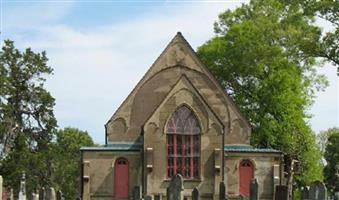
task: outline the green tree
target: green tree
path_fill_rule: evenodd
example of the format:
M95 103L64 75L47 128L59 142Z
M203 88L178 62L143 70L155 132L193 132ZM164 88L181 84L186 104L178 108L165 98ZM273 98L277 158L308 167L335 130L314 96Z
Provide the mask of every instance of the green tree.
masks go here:
M79 195L77 190L80 182L80 163L81 157L80 152L80 148L84 146L92 146L94 145L92 140L88 133L75 128L70 128L68 127L58 131L57 136L56 142L54 144L54 154L54 167L53 180L55 184L56 189L62 191L66 199L76 199Z
M323 158L323 161L324 165L326 164L323 156L324 156L326 148L327 142L328 144L328 139L331 134L333 134L333 131L337 130L334 128L331 129L329 129L325 131L321 131L317 134L316 138L316 142L320 150L320 152Z
M22 52L15 48L12 41L6 40L0 52L0 137L1 146L0 151L0 173L4 176L5 184L12 186L17 192L22 171L25 171L27 175L27 184L29 192L40 185L46 185L50 184L51 168L51 164L48 152L50 142L55 135L57 123L53 113L54 99L44 87L45 80L44 76L52 74L52 68L47 65L47 58L45 52L39 53L34 53L29 47Z
M339 66L339 1L333 0L307 0L309 1L299 0L288 1L280 0L288 6L291 4L299 4L300 9L304 16L309 16L313 17L314 16L321 19L325 20L331 24L332 28L323 33L321 39L318 43L314 43L313 48L306 47L304 50L309 53L309 56L315 56L313 57L323 58L328 61L335 65ZM339 69L338 74L339 76Z
M325 150L324 157L327 163L324 169L325 183L330 192L339 191L339 128L332 128L327 130L329 137L328 136L327 144Z
M214 26L216 36L198 48L198 54L202 60L209 68L249 120L253 128L251 142L254 146L268 148L275 148L283 151L285 155L285 163L288 174L289 191L291 196L293 183L304 185L316 179L322 179L322 168L319 150L315 143L315 136L306 120L310 117L307 111L313 101L315 91L323 89L327 83L324 77L316 74L316 58L305 51L306 47L311 48L321 40L321 29L313 24L314 20L313 16L304 16L299 4L291 4L287 5L277 0L252 0L249 4L245 4L233 11L227 10L219 15L219 19Z

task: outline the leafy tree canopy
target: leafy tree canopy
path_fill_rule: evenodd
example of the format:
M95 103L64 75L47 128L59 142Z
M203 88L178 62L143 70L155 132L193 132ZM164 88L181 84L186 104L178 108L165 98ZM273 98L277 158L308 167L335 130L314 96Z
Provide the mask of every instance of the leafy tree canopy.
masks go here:
M331 24L332 28L326 32L323 32L322 37L318 44L313 49L309 49L305 48L304 50L310 54L308 55L317 57L324 58L328 61L332 62L332 64L339 66L339 1L333 0L292 0L287 1L285 0L280 1L288 6L290 4L295 4L299 5L300 9L304 16L315 16L324 20L325 20ZM338 74L339 76L339 69Z
M92 139L86 131L82 131L78 129L69 127L58 131L56 141L53 145L54 165L53 180L55 184L56 189L62 191L66 199L75 199L79 196L78 192L80 180L80 165L79 165L81 158L80 152L80 148L84 146L94 146Z
M322 179L322 168L319 150L315 144L315 136L306 120L311 116L306 112L313 102L315 91L324 89L327 84L326 79L316 73L317 60L305 49L311 49L318 45L321 38L321 29L315 25L313 16L305 16L299 4L290 4L277 0L253 0L248 4L244 4L233 11L227 10L219 15L219 19L214 25L216 36L198 48L198 55L209 68L242 111L249 120L253 128L251 143L259 147L281 149L285 154L286 169L289 173L288 184L292 185L293 181L292 177L296 178L297 182L303 185L317 179ZM298 167L292 167L293 163L298 163Z
M329 137L328 138L325 150L324 157L327 163L324 169L325 183L330 192L339 191L339 128L332 128L325 131L327 132Z
M47 65L47 58L45 52L39 53L34 53L29 47L22 52L15 48L12 41L6 40L0 52L0 137L1 146L0 151L0 174L4 175L5 185L11 185L17 191L19 186L19 182L22 172L26 172L28 191L31 191L39 185L50 185L51 164L48 152L49 150L49 144L55 135L57 123L53 113L54 99L44 87L45 79L44 77L52 73L52 68Z

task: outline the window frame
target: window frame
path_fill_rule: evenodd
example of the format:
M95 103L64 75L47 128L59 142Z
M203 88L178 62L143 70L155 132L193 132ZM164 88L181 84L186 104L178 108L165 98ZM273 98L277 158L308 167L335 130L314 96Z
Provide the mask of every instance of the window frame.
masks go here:
M189 107L185 105L181 105L172 113L166 123L164 128L164 132L166 136L166 178L170 179L177 174L178 168L184 180L201 180L201 137L202 133L199 119L193 110ZM184 118L180 118L180 112L186 112L187 116ZM173 127L170 127L169 123L172 123ZM178 124L182 126L183 127L177 127ZM188 132L187 128L191 128ZM180 142L178 147L178 141ZM177 164L179 160L180 164ZM181 151L178 153L177 151Z

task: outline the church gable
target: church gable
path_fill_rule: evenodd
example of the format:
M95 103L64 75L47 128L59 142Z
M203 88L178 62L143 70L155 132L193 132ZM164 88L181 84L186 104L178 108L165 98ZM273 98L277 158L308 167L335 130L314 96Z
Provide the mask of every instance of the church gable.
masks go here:
M108 122L106 125L107 135L109 141L121 140L126 141L133 141L138 140L142 128L155 111L169 96L169 94L180 81L184 75L193 88L189 91L196 91L194 95L203 100L210 109L221 122L225 128L226 132L231 140L225 141L228 143L249 143L250 128L249 124L239 111L230 98L204 65L200 61L194 51L180 33L178 33L151 67L127 98ZM243 140L238 140L239 134L248 138Z
M145 122L145 128L154 127L162 129L165 127L169 117L180 107L183 106L189 107L197 116L199 123L203 133L207 133L211 128L217 129L219 134L221 134L223 127L223 123L205 101L203 97L197 91L189 80L186 75L182 75L175 85L165 98L152 114L149 119Z

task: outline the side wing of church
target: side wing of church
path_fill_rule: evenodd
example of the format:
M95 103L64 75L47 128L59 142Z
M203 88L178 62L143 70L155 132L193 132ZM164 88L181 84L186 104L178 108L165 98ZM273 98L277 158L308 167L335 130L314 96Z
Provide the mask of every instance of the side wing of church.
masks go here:
M231 99L209 71L199 59L194 51L179 32L172 40L129 95L105 125L106 129L106 144L102 147L85 147L81 148L82 156L82 175L81 186L83 199L94 200L131 199L135 187L142 188L143 196L150 195L159 199L166 199L166 190L172 177L180 173L184 180L184 199L190 199L194 186L200 189L201 199L219 199L219 183L224 182L226 186L226 195L228 199L237 199L241 196L249 196L250 179L257 178L259 185L260 200L273 199L274 186L280 182L282 173L281 160L281 152L271 149L257 149L250 146L251 128L248 122Z

